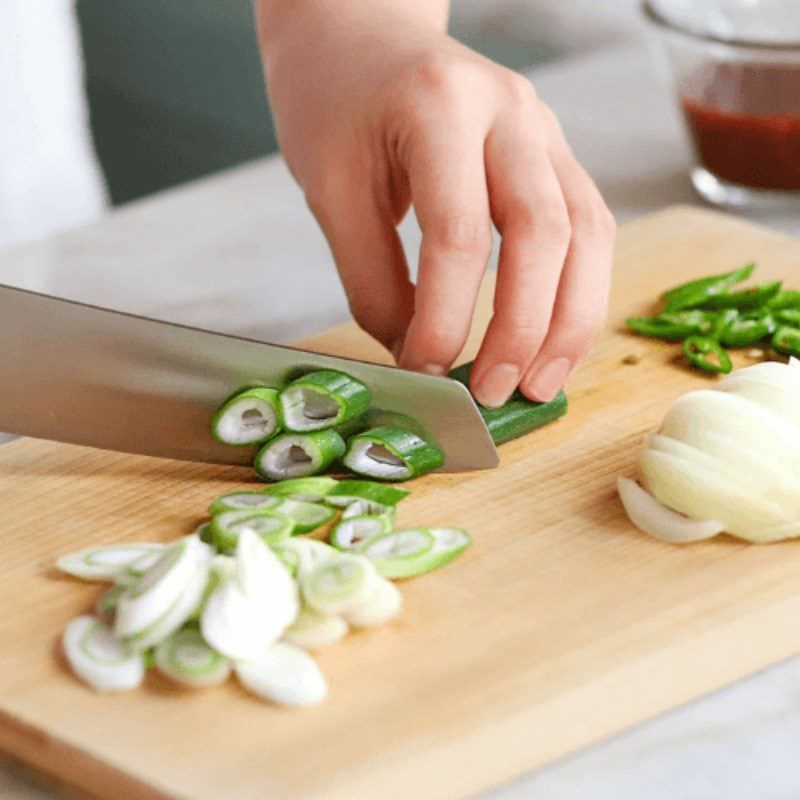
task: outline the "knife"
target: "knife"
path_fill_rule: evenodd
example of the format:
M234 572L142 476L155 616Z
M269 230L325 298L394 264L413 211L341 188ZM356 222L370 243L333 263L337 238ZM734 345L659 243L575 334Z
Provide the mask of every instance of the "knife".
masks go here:
M226 446L215 441L209 431L214 410L238 387L256 382L279 386L301 372L323 368L341 370L364 382L372 391L375 408L407 415L418 421L444 451L446 471L461 471L496 467L499 459L490 435L469 390L454 380L227 335L88 305L0 284L0 431L118 451L185 460L230 464L252 464L256 448Z

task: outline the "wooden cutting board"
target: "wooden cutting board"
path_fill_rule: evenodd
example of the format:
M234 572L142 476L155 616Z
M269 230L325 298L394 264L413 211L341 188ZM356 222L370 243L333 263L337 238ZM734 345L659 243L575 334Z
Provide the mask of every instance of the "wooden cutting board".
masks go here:
M169 540L192 529L215 494L249 484L248 471L149 459L25 439L0 448L0 508L3 518L0 597L0 748L87 796L145 799L240 800L256 799L441 800L471 795L747 675L800 650L800 544L755 547L725 538L682 548L647 540L626 521L614 491L616 475L630 471L643 433L654 428L675 396L710 382L676 363L677 347L630 337L620 330L625 315L646 311L660 290L677 282L758 260L760 280L783 278L799 286L800 244L716 213L676 208L627 226L619 237L611 317L606 333L570 385L571 413L556 424L501 448L501 468L483 473L432 476L413 483L413 495L400 506L400 524L451 524L472 530L475 546L450 567L402 584L406 607L399 620L381 629L355 633L318 656L331 685L329 702L302 712L276 709L246 696L234 684L203 692L178 692L153 675L141 691L113 696L94 695L70 676L57 652L56 638L68 620L90 608L100 590L56 575L51 566L56 555L86 545L126 539ZM349 324L310 340L310 347L338 354L382 360L382 352L353 326ZM485 324L491 306L488 285L475 331Z

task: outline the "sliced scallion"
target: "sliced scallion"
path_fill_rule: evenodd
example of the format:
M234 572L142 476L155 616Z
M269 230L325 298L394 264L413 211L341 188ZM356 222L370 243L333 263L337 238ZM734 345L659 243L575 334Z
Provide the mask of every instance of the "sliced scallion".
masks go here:
M324 647L334 643L346 635L348 631L348 624L339 616L323 614L309 607L303 607L293 624L284 632L283 641L306 650L312 650Z
M284 434L276 437L263 446L256 456L254 466L259 475L266 480L278 481L315 475L325 469L334 461L344 455L346 448L344 440L335 430L326 429L313 431L306 433Z
M154 657L155 667L164 675L179 684L197 688L217 685L228 679L231 671L230 662L214 650L205 642L200 631L192 627L188 627L176 632L159 644L155 651Z
M348 375L332 370L319 370L305 375L291 383L280 392L280 402L286 429L290 431L305 432L329 428L359 417L368 410L371 402L371 393L363 383Z
M78 618L69 623L64 633L62 641L65 655L74 673L89 685L100 691L116 691L134 689L142 683L146 671L142 656L131 652L116 639L110 629L94 617L86 615Z
M291 535L295 523L291 518L270 508L262 510L254 509L222 512L214 517L211 522L211 527L216 545L223 551L231 551L235 549L239 537L243 531L248 530L258 534L268 544L279 544Z
M303 595L308 605L321 613L333 615L343 614L358 607L371 595L374 582L377 578L374 568L368 560L355 556L340 554L339 557L324 563L301 581Z
M262 491L243 491L239 492L232 492L221 495L214 500L209 509L209 513L213 516L225 511L257 509L264 509L274 505L279 501L273 496Z
M95 610L99 618L111 625L113 621L119 599L122 594L127 588L123 585L116 584L112 586L99 597L95 605Z
M87 580L113 581L120 572L144 557L155 554L159 557L165 547L161 544L137 543L121 543L107 546L90 548L61 557L57 560L56 565L62 572Z
M324 499L327 504L340 508L344 508L357 501L364 500L384 506L394 506L409 494L409 490L373 481L353 479L347 479L340 482Z
M245 688L252 693L278 704L288 706L305 706L317 704L327 697L327 684L323 675L315 661L302 649L286 643L276 642L254 660L236 662L235 669L238 679Z
M253 387L235 395L224 403L215 415L212 424L212 433L217 440L225 444L234 445L248 445L257 444L265 441L279 431L281 424L281 418L277 390L267 387Z
M432 532L423 528L409 528L376 537L363 545L361 551L373 564L380 575L389 578L403 578L417 575L430 569L430 556L436 542Z
M336 511L329 506L288 498L284 498L274 508L275 512L284 514L292 519L294 523L294 532L302 533L311 531L331 521L336 516Z
M386 427L377 427L353 436L348 440L348 449L342 461L353 472L370 477L396 481L409 479L429 472L442 466L444 459L442 452L434 445L412 432Z
M340 550L351 550L360 548L365 542L377 536L391 532L392 524L388 516L370 515L360 515L342 519L331 531L330 541L333 546Z
M307 502L321 502L327 494L333 491L339 482L334 478L326 476L307 477L288 479L267 486L264 490L268 494L286 497L293 499L303 500Z
M344 520L365 515L383 517L387 519L390 530L396 519L396 506L388 506L368 500L358 500L349 504L342 513L342 519Z
M296 565L295 574L298 580L302 580L323 564L340 556L339 551L322 541L298 535L287 540L280 545L281 557L296 559ZM291 552L292 556L286 555Z
M374 584L372 593L365 602L347 612L344 619L352 625L358 627L369 627L382 624L396 617L400 612L402 605L402 597L396 586L387 579L378 579Z

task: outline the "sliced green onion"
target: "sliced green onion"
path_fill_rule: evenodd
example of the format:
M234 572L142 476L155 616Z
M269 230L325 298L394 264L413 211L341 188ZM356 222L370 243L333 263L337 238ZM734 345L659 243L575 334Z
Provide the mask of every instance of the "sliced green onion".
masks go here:
M270 508L262 510L255 509L224 512L215 516L210 523L216 545L223 551L232 551L236 546L239 537L244 530L252 531L262 537L267 544L279 544L291 535L294 528L294 521L289 517Z
M389 526L389 530L393 526L396 518L396 506L388 506L368 500L358 500L349 504L342 513L342 519L344 520L365 515L383 517L387 519Z
M297 559L297 566L295 574L298 580L302 580L323 564L340 556L339 551L327 544L318 540L302 536L296 536L285 541L280 545L281 552L292 553Z
M261 477L267 480L278 481L315 475L325 469L334 461L344 455L346 446L341 436L335 430L320 430L302 434L283 434L270 441L258 452L254 464L256 470Z
M348 631L348 625L342 617L323 614L311 608L303 607L293 624L284 632L283 641L306 650L312 650L324 647L334 643L344 637Z
M428 571L432 551L436 542L432 533L424 528L409 528L379 536L369 541L363 546L361 551L373 564L380 575L389 578L406 578Z
M206 642L219 653L234 659L249 659L258 657L272 642L276 641L299 613L299 598L296 584L281 562L254 532L246 530L240 535L236 550L236 572L232 578L221 583L206 601L201 614L201 631Z
M267 486L264 491L268 494L312 502L321 502L327 494L333 491L339 482L334 478L326 476L309 477L289 479Z
M74 673L86 683L99 691L118 691L136 688L142 683L145 673L145 666L142 656L131 652L116 639L109 628L93 617L87 615L78 618L69 623L63 635L62 643L65 655Z
M328 506L295 499L287 498L280 501L274 508L275 512L284 514L292 519L294 523L294 532L303 533L311 531L331 521L336 515L336 511Z
M280 392L280 402L286 429L290 431L305 432L329 428L360 416L368 411L371 401L371 393L363 383L343 373L331 370L320 370L305 375L291 383Z
M340 550L347 550L358 549L367 541L377 536L391 532L392 524L388 516L368 515L360 515L343 519L332 529L330 540L332 545Z
M197 537L201 541L205 543L205 544L214 545L213 534L210 522L204 522L197 526L197 528L193 531L192 535Z
M264 442L280 430L281 418L277 390L267 387L254 387L237 394L225 402L215 415L212 424L212 433L217 440L225 444L236 445L250 445Z
M118 572L114 579L115 584L123 586L129 586L135 583L155 564L164 552L163 545L161 548L145 554Z
M372 481L351 479L341 481L325 498L326 503L335 507L344 508L357 501L364 500L384 506L393 506L410 494L409 490Z
M109 546L90 548L61 557L57 560L56 565L59 570L76 577L88 580L113 581L122 570L146 556L154 554L161 555L164 549L164 545L152 543L122 543Z
M400 612L402 605L402 597L396 586L386 579L380 579L375 582L372 593L366 601L357 607L348 611L345 617L350 624L357 627L369 627L382 624L396 617Z
M327 697L327 685L324 677L317 664L304 650L285 643L278 642L269 647L257 660L247 661L240 661L234 666L237 676L242 685L250 692L280 705L291 706L307 706L319 703Z
M361 605L372 594L373 584L377 577L374 569L370 562L360 557L340 554L338 558L325 562L310 574L301 580L301 589L308 605L321 613L333 615L343 614Z
M158 645L154 656L155 666L163 675L180 684L192 687L205 687L219 684L228 679L231 671L230 662L211 648L196 628L189 627L178 631Z
M208 569L213 553L212 549L194 537L185 537L166 549L156 563L120 597L115 620L115 634L121 639L139 634L162 618L174 605L203 565Z
M124 585L116 585L112 586L101 595L98 599L95 606L95 610L98 616L105 622L112 624L119 598L126 589Z
M214 500L209 509L209 513L213 516L225 511L257 509L264 509L276 505L279 501L273 496L262 491L244 491L240 492L232 492L221 495Z
M443 465L444 461L443 454L437 447L411 432L385 427L374 428L350 438L347 452L342 462L355 473L386 480L404 480L427 473Z
M178 630L188 621L196 616L202 606L206 588L209 582L209 564L199 565L189 583L170 608L157 620L142 630L133 635L124 638L123 640L133 651L143 651L157 645ZM119 600L125 598L124 593Z
M297 575L300 563L300 559L297 552L280 545L272 548L276 555L294 578Z

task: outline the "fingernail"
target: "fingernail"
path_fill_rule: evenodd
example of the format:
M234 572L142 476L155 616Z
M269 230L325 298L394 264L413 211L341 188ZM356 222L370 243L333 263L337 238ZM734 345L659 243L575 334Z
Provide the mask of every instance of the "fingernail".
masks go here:
M527 394L537 401L544 402L552 400L564 385L570 372L570 361L565 358L557 358L547 363L536 372L531 379L526 382L525 388Z
M441 376L445 375L446 369L442 365L434 364L424 364L420 369L420 371L430 375L437 376Z
M490 368L480 378L479 382L474 386L474 395L480 404L491 409L503 405L519 383L520 377L520 371L516 364L503 363Z

